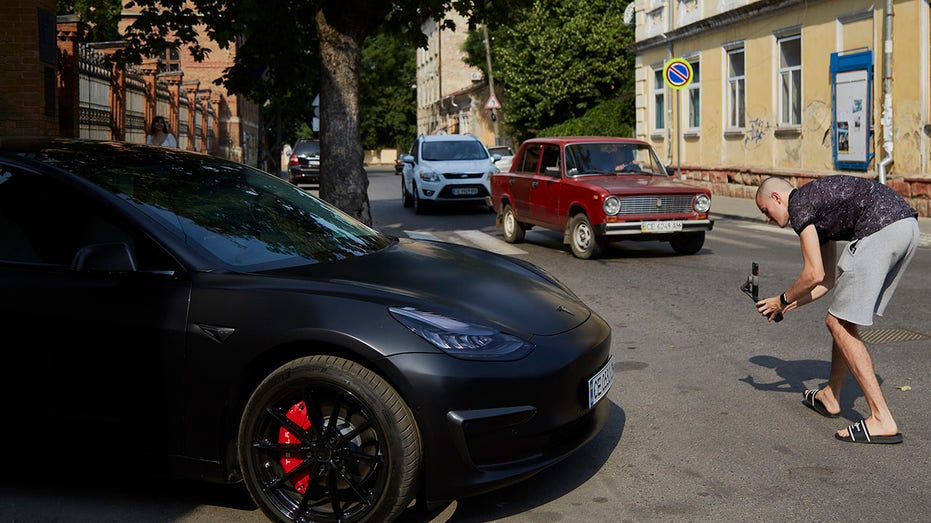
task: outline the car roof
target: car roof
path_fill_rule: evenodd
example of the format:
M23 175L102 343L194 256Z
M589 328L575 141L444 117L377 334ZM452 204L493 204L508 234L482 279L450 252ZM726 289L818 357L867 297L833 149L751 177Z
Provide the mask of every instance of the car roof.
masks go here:
M558 136L556 137L541 137L528 139L523 143L553 143L563 145L578 143L623 143L648 145L646 141L631 138L627 138L604 136Z
M421 140L425 142L440 141L479 141L475 135L469 134L440 134L436 135L422 135Z

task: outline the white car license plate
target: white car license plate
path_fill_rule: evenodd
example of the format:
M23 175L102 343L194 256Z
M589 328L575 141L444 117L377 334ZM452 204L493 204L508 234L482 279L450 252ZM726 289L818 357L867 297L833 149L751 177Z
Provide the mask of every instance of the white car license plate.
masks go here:
M613 354L609 358L607 364L594 375L588 382L588 386L589 398L588 407L591 408L602 398L606 395L612 386L614 377Z
M682 220L666 220L664 221L645 221L641 223L641 231L644 232L661 233L674 232L678 232L682 230Z
M475 195L479 192L477 188L453 188L451 192L454 195L460 196L461 195Z

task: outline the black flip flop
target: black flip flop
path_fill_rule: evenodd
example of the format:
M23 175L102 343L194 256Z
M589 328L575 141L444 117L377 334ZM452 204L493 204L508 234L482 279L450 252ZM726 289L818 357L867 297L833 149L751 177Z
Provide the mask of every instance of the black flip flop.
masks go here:
M903 437L901 433L889 436L871 436L865 424L865 419L861 419L860 421L852 425L847 428L848 436L844 437L835 433L835 438L845 442L875 444L895 444L903 442Z
M816 398L817 390L805 390L803 394L803 404L823 416L830 418L838 418L840 414L833 414L828 412L828 411L822 402Z

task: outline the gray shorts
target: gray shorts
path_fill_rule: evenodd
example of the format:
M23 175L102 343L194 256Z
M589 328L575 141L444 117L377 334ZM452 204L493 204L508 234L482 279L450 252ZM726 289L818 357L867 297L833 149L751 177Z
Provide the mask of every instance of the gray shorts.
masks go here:
M907 218L895 222L875 233L846 245L837 262L837 275L834 290L834 299L829 309L831 315L858 325L866 326L873 325L873 314L882 316L892 296L901 277L918 247L920 236L917 219Z

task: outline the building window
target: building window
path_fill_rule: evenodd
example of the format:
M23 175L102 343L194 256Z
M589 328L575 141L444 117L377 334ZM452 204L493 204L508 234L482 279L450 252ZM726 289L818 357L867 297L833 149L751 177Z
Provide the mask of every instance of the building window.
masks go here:
M692 79L687 87L688 99L688 128L691 130L698 130L701 125L701 110L700 61L689 61L692 71Z
M665 127L665 85L663 67L654 69L653 94L653 130L663 130Z
M181 71L180 54L177 48L171 48L161 52L159 55L159 72L177 71Z
M745 127L746 123L745 117L746 109L746 96L745 87L746 83L745 74L745 49L743 47L732 49L727 51L728 82L727 97L727 128L734 129L741 129Z
M801 72L801 38L799 34L778 38L779 66L779 124L783 126L801 126Z

